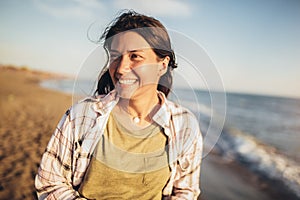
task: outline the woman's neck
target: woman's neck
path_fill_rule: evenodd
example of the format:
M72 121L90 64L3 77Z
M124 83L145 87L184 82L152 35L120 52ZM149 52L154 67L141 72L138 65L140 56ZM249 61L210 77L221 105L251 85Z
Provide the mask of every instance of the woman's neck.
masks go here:
M120 98L119 103L118 101L118 106L133 118L139 119L138 124L144 124L151 121L152 116L155 114L159 107L160 101L160 100L156 92L156 94L151 97L153 98L148 98L130 99L126 99Z

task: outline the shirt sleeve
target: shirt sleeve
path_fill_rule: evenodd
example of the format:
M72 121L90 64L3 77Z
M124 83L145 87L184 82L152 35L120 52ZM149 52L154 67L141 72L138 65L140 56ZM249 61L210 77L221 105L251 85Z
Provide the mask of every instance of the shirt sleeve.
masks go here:
M191 113L192 117L188 121L186 129L182 138L182 152L177 161L176 170L176 174L173 186L173 190L171 199L183 199L192 200L192 199L196 200L200 194L200 167L202 158L203 142L202 136L200 131L199 124L195 117Z
M73 150L74 136L70 119L69 112L68 110L62 118L52 136L43 155L38 172L35 179L35 185L38 197L38 199L81 199L77 191L73 189L72 180L72 172Z

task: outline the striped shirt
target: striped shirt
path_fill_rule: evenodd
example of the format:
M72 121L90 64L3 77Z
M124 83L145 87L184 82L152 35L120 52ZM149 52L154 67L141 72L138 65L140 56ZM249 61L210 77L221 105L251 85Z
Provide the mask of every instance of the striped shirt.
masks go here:
M95 98L89 97L74 105L68 110L62 118L53 134L43 155L38 172L35 179L35 185L39 199L83 199L77 191L83 179L93 154L94 150L105 130L110 113L119 100L114 90L107 95ZM199 128L199 124L194 115L186 109L166 99L162 92L158 94L163 103L157 113L153 116L152 120L162 127L168 141L166 145L171 173L171 175L162 192L163 196L162 199L197 199L200 193L200 168L203 144L201 133Z

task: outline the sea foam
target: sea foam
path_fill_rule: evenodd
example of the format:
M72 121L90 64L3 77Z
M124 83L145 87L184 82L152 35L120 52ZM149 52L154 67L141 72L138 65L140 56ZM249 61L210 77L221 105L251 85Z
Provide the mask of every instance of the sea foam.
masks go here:
M238 130L232 128L230 129L226 128L222 134L219 142L218 143L218 147L219 149L227 159L233 159L240 162L246 164L254 171L262 174L266 176L271 179L280 181L284 183L289 189L299 197L300 197L300 167L295 160L278 152L274 147L268 146L262 143L252 136L246 134Z

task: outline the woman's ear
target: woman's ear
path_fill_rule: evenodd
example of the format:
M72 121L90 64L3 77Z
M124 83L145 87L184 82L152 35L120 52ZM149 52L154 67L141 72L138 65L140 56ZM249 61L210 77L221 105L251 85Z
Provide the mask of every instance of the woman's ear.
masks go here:
M170 59L170 58L171 57L167 56L160 62L159 67L159 76L160 76L164 75L167 71L168 70L168 66Z

